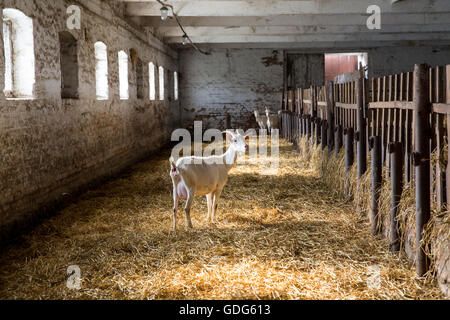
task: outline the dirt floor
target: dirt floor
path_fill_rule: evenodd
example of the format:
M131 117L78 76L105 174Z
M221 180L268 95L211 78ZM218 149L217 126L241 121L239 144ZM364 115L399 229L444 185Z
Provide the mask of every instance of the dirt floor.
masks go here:
M191 215L194 227L190 232L185 229L184 212L179 211L179 230L177 234L171 232L172 185L169 175L169 150L134 166L115 179L94 190L88 191L54 217L46 221L16 244L6 249L0 257L0 299L269 299L425 299L442 297L435 285L416 278L414 270L400 255L390 253L386 242L372 236L367 221L356 214L352 203L336 197L323 183L316 171L305 168L305 164L300 162L292 145L282 142L280 148L280 168L276 176L261 170L261 162L239 165L232 170L220 201L216 225L206 223L206 198L196 197ZM71 265L79 266L81 273L81 289L67 289L67 268Z

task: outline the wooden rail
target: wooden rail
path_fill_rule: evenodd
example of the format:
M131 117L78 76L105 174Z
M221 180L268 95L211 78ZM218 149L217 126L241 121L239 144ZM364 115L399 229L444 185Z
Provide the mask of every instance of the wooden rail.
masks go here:
M443 149L450 135L450 65L431 68L425 65L416 65L414 71L375 78L365 79L361 71L359 79L353 76L352 81L341 83L328 82L326 86L312 86L308 88L299 88L286 92L283 99L282 136L295 144L303 136L308 136L308 143L321 144L323 149L327 147L330 155L334 148L336 155L345 143L350 150L345 150L351 162L356 144L358 171L358 178L366 171L367 155L374 144L378 147L374 154L382 160L372 163L373 207L378 201L376 186L380 184L381 165L386 167L384 179L393 179L393 207L398 202L398 194L403 183L414 182L416 189L416 265L418 274L422 275L427 271L428 265L421 240L423 236L423 228L429 218L431 203L439 210L450 210L450 163L450 148ZM430 161L431 157L430 151L434 151L436 161ZM398 243L391 243L391 249L398 249ZM391 235L398 236L398 230L390 230ZM396 215L397 209L392 207L391 213ZM373 208L372 212L378 213L378 208ZM372 227L376 234L376 226Z

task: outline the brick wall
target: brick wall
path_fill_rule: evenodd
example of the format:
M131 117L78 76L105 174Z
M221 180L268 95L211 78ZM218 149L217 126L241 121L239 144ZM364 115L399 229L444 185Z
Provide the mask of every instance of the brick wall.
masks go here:
M192 124L194 120L203 120L203 128L212 128L225 129L228 117L232 128L256 128L257 124L254 118L253 110L257 108L261 114L264 110L264 105L269 106L273 112L280 110L283 82L283 57L282 50L275 56L273 50L265 49L215 49L211 55L205 56L193 50L184 50L180 52L180 95L182 110L182 123L187 126Z

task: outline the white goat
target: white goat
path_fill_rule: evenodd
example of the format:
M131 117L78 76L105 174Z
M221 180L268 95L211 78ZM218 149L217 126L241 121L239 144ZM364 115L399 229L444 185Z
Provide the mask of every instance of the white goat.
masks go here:
M176 231L176 216L178 205L178 200L182 198L186 198L185 210L187 227L192 229L192 223L190 217L190 210L195 195L206 195L208 211L207 219L214 222L219 199L228 177L228 173L236 162L238 152L244 152L249 148L245 140L250 134L244 136L237 132L226 130L227 139L230 143L229 149L222 155L216 155L208 157L199 157L193 156L181 157L175 162L172 157L169 159L171 167L170 175L173 183L173 198L174 202L173 211L173 230Z
M262 129L266 129L267 127L267 117L263 115L259 115L258 109L257 111L255 108L254 112L255 118L261 130Z
M267 124L268 132L271 133L271 130L274 129L279 129L280 117L280 112L277 113L279 114L270 114L270 110L266 105L265 109L267 120Z

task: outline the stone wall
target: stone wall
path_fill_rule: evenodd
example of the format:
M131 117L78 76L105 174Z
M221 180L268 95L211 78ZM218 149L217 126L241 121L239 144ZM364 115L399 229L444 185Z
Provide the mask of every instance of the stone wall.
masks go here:
M0 240L42 215L48 206L81 189L91 182L111 175L156 150L168 142L173 128L179 125L179 103L173 99L173 72L178 70L178 55L151 34L136 29L122 19L123 5L113 1L87 0L83 1L43 0L2 0L2 8L16 8L33 19L36 82L34 88L34 100L7 100L4 95L4 62L3 47L0 42L0 160ZM61 99L61 75L59 33L67 30L77 39L78 55L79 99ZM137 98L135 65L129 58L129 100L119 100L118 65L118 50L125 50L130 58L130 48L135 50L143 64L144 84L142 100ZM109 99L96 101L94 46L95 41L103 41L108 47ZM149 99L148 65L150 61L165 68L165 101ZM66 24L66 8L74 3L81 8L81 30L68 30ZM158 76L156 75L156 88L158 88Z

